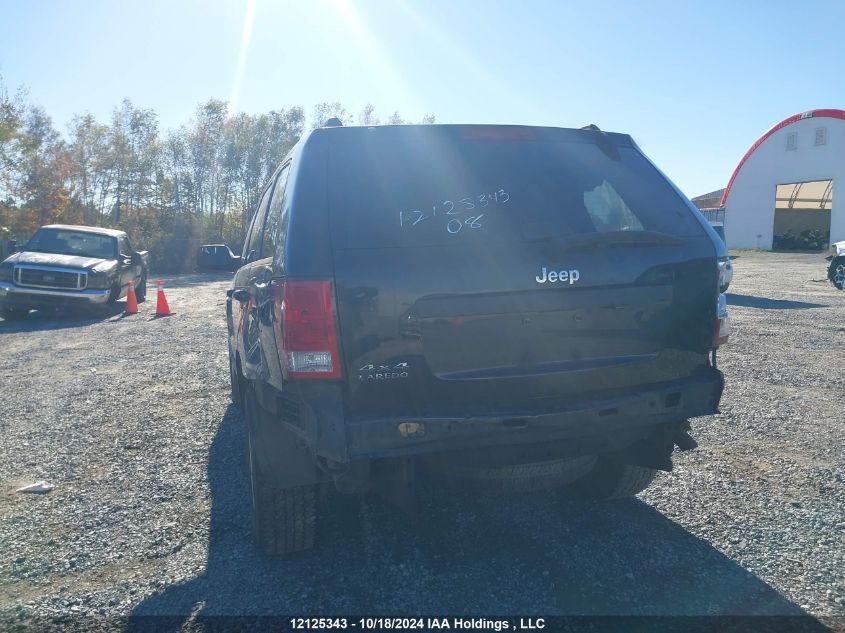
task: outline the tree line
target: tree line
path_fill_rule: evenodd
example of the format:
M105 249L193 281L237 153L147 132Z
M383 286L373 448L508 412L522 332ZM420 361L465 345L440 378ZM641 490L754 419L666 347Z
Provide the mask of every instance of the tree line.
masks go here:
M110 120L103 123L88 113L75 116L62 134L42 107L28 102L25 91L9 94L0 76L0 239L26 240L41 225L54 223L118 227L127 231L137 248L150 250L152 268L158 272L184 272L194 268L196 249L200 244L222 242L238 249L263 186L285 155L307 130L315 128L334 115L346 123L374 125L382 122L370 103L354 118L339 102L317 104L308 118L300 105L255 115L229 112L227 102L211 99L199 105L191 121L175 129L161 130L154 110L137 106L127 99L114 109ZM391 124L408 123L396 111L382 121ZM434 123L434 116L426 116L422 122Z

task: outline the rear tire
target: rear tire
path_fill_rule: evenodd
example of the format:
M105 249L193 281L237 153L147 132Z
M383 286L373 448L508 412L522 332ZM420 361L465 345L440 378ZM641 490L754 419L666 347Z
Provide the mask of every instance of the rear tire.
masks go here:
M147 278L146 274L143 274L135 290L136 297L137 303L142 303L146 300L147 286Z
M250 474L252 490L254 523L257 543L262 553L268 556L282 556L312 548L315 540L317 521L317 485L305 485L286 487L282 485L262 469L256 454L253 417L261 414L260 405L252 389L247 388L243 394L245 422L248 428Z
M302 486L291 488L278 488L253 477L253 498L256 535L259 548L265 556L282 556L310 549L314 546L316 530L316 486Z
M573 484L573 489L578 496L585 499L617 499L633 497L646 489L656 477L657 469L625 464L611 458L599 458L593 470Z
M7 321L20 320L24 318L28 315L29 310L20 308L2 308L0 311L0 317Z
M110 290L109 295L106 302L108 306L113 306L119 298L121 290L120 282L117 282L111 286Z

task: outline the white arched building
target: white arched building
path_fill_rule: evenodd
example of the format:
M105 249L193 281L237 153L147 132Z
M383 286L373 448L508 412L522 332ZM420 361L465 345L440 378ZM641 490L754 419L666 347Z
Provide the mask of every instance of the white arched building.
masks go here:
M736 167L721 200L724 210L724 226L727 245L731 248L753 248L772 249L774 235L798 235L809 230L820 233L831 242L845 240L845 110L819 109L791 116L770 129L754 143Z

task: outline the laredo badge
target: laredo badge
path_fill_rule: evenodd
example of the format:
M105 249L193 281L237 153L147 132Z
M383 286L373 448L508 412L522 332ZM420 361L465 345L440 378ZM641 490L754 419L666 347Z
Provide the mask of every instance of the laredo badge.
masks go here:
M400 379L407 379L409 376L409 364L406 362L401 362L396 364L380 365L369 364L359 368L358 381L382 381Z

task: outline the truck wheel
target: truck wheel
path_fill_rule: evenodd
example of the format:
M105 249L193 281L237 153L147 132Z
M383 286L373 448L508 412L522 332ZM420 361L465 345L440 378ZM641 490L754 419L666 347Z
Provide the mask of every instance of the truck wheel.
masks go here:
M313 548L315 539L317 519L317 485L303 485L288 487L281 486L277 480L264 471L257 454L254 427L254 417L262 413L259 403L252 389L247 387L244 394L244 413L249 435L249 450L255 532L259 549L267 556L281 556Z
M618 499L632 497L645 490L655 478L657 472L655 469L627 464L608 458L600 458L593 470L573 484L573 489L578 496L587 499Z
M121 288L119 282L115 282L110 289L109 295L107 299L107 305L111 306L115 304L119 297Z
M143 274L140 280L135 289L136 299L138 303L142 303L146 300L147 284L147 278L146 274Z
M0 317L8 321L16 320L20 320L26 317L29 311L29 310L18 308L4 308L0 310Z
M845 257L838 257L831 263L829 277L832 283L840 290L845 290Z

